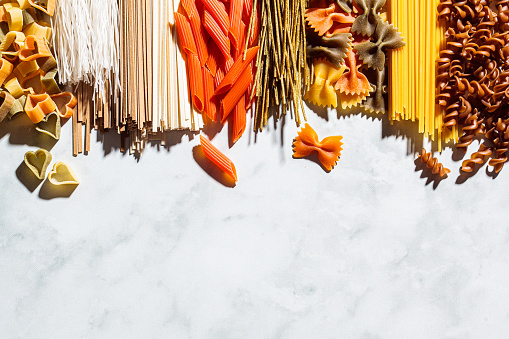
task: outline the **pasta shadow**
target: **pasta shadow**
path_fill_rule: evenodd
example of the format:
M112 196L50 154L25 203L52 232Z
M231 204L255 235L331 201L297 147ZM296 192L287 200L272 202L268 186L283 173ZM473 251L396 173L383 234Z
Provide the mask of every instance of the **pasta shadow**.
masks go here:
M402 139L407 141L407 155L412 155L416 153L421 151L423 147L423 138L422 134L418 133L418 127L416 122L408 121L398 121L397 123L391 124L391 123L385 114L382 120L382 139L388 138L393 136L397 139L401 137Z
M31 193L33 193L37 187L41 184L43 180L42 179L38 179L34 174L23 161L16 170L15 172L18 179Z
M46 179L40 189L39 194L39 198L45 200L49 200L57 198L69 198L74 192L79 185L65 185L57 186L53 185Z
M9 143L16 145L25 145L37 147L45 149L49 151L53 148L57 141L53 138L43 133L38 132L35 128L35 125L26 114L19 114L11 120L7 118L0 123L0 140L8 134L9 134Z
M423 171L422 172L420 178L422 179L426 178L426 186L431 185L429 184L433 183L433 190L436 190L441 182L443 180L447 178L447 176L442 177L437 174L438 175L433 174L431 169L426 166L426 164L421 161L420 158L418 158L414 160L414 164L416 165L415 172Z
M235 180L225 173L208 159L206 157L202 150L201 146L197 145L197 146L193 147L193 157L199 166L211 177L219 183L226 187L234 188L236 185Z
M318 153L316 151L311 154L311 155L303 157L298 157L298 158L292 155L292 158L298 160L303 159L317 163L326 173L330 173L332 171L325 168L325 167L321 162L318 157ZM339 157L338 162L340 159ZM333 168L334 170L334 167Z
M459 185L463 184L468 180L477 174L481 168L486 164L484 163L480 166L481 165L477 165L475 166L473 171L471 172L466 172L461 170L461 167L459 170L460 174L456 180L456 182L455 183ZM486 168L486 170L489 176L488 169L489 168ZM460 150L461 152L466 153L464 152Z

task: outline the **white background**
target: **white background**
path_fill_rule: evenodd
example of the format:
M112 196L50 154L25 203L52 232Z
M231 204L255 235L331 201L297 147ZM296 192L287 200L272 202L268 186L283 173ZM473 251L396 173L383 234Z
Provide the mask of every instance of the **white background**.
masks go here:
M404 123L391 126L385 118L353 114L339 115L334 111L316 114L308 110L308 120L319 136L344 135L344 152L336 168L328 174L314 161L292 158L292 142L298 129L289 117L254 137L251 126L235 147L228 149L227 127L212 142L235 162L240 180L233 189L215 168L201 158L198 134L175 133L171 138L171 147L148 146L140 159L119 153L116 134L92 135L92 150L88 156L72 157L71 121L64 126L62 138L51 150L54 161L67 161L74 169L82 184L66 199L45 183L30 192L16 173L25 152L45 143L26 118L0 123L0 325L4 338L134 337L325 338L351 337L372 338L505 337L509 331L509 239L507 215L509 179L508 167L494 180L483 166L473 178L459 177L460 163L449 148L438 157L453 172L444 181L436 181L415 159L423 143L415 125Z

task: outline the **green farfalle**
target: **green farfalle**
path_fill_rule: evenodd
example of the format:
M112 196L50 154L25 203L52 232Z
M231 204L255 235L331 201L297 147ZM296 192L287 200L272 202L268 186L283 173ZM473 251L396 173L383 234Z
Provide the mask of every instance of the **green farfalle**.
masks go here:
M354 47L358 56L363 62L363 63L369 67L381 70L385 67L385 60L386 58L385 51L400 48L406 45L400 34L394 26L385 22L380 22L377 26L374 36L374 41L369 41L358 44Z
M386 86L384 85L385 79L386 70L385 69L381 70L376 70L376 88L374 92L360 105L368 111L375 113L386 113L386 108L384 94L386 94Z
M341 33L333 35L332 37L320 36L311 30L307 30L307 40L308 44L306 50L308 58L316 58L324 55L334 66L339 67L343 64L349 48L351 47L351 39L352 35L349 33Z
M353 0L336 0L336 2L345 12L350 13L351 13L352 9L352 4Z
M378 12L384 5L387 0L356 0L356 3L361 10L362 10L362 14L359 15L353 23L351 31L358 34L365 36L372 36L378 24L381 20L380 15L379 17Z

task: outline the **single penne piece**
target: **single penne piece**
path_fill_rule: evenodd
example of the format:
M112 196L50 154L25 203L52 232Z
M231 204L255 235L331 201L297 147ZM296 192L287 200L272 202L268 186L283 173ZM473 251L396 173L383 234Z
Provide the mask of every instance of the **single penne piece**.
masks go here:
M219 66L221 55L222 55L217 46L213 40L209 40L208 45L208 58L206 64L206 66L212 75L214 77L215 77Z
M225 71L227 74L232 67L234 63L233 57L229 56L227 58L223 58L223 64L222 66Z
M243 0L230 0L229 17L229 36L235 49L238 50L241 48L241 43L242 39L241 34L242 34L240 24L241 24L243 8ZM185 1L191 1L187 0Z
M247 30L246 26L244 22L240 21L239 26L239 40L238 47L234 48L233 56L235 60L238 59L239 56L243 56L246 38Z
M205 138L200 134L200 142L203 151L206 157L220 168L224 172L230 176L236 181L238 181L237 176L236 169L232 161L228 158L222 153Z
M202 0L203 5L206 10L214 19L217 23L224 35L227 36L229 29L229 17L226 11L224 5L220 1L216 0Z
M232 134L233 143L237 142L244 132L246 127L246 97L247 96L243 95L235 107L233 111L233 130Z
M199 13L196 6L195 0L182 0L181 3L189 19L190 25L196 46L199 60L200 60L202 67L207 62L208 56L207 44L206 42L205 33L201 21Z
M197 111L202 112L204 108L204 86L203 81L202 68L200 62L195 54L189 54L188 57L188 64L189 82L192 101L193 106Z
M208 69L203 67L202 69L204 90L204 112L212 121L217 122L217 97L214 96L214 78Z
M253 79L252 70L251 65L248 66L242 73L231 89L221 102L220 112L221 114L221 121L223 124L235 106L244 95Z
M177 12L174 13L175 22L181 47L189 55L193 54L198 55L196 46L191 28L190 23L187 18L183 15Z
M204 10L203 19L203 25L205 29L210 35L214 41L225 58L230 57L230 41L226 34L221 30L218 24L212 16L207 10Z
M247 49L246 58L244 59L242 54L236 59L233 65L225 76L224 78L216 89L215 94L220 94L228 91L234 84L243 72L255 57L258 51L259 47L258 46Z

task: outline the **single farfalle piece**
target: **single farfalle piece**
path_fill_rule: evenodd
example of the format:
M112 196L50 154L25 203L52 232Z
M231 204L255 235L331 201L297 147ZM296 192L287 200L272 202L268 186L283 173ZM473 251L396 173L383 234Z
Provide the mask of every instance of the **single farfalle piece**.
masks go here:
M352 26L352 32L365 36L372 36L381 20L378 12L385 4L386 0L356 0L355 2L362 12L355 20Z
M384 85L385 79L385 69L381 70L376 70L376 85L374 93L369 96L361 105L368 111L374 113L385 113L386 111L384 95L386 92L386 86Z
M329 38L324 36L320 36L311 30L307 30L307 39L308 43L306 51L308 58L315 58L325 56L334 66L339 67L343 64L348 51L351 47L351 33L345 33L337 34Z
M355 17L352 13L343 13L339 5L335 3L331 3L327 8L307 8L305 15L306 21L308 22L309 26L313 28L315 32L317 32L319 36L323 36L333 25L334 23L343 24L353 24Z
M391 24L384 22L380 22L377 26L374 36L375 42L368 41L357 44L354 48L360 59L369 67L380 70L384 69L386 57L385 52L388 50L397 49L405 46L406 45L397 29Z
M294 158L300 158L308 156L317 151L319 160L327 171L331 171L334 166L335 166L341 155L342 147L342 136L333 136L327 137L320 142L315 131L306 123L304 128L299 132L293 144Z
M439 164L438 159L433 157L432 153L427 153L425 149L423 147L422 152L422 153L418 156L425 165L431 170L434 175L439 174L440 177L443 177L450 173L450 170L446 168L440 163Z
M337 107L338 102L337 98L337 94L334 88L334 85L341 76L345 70L345 65L338 68L325 59L318 59L313 61L314 81L307 92L305 94L303 98L319 106L326 107L328 106Z
M357 58L355 54L351 48L348 52L348 56L345 60L345 64L349 72L345 72L341 77L335 84L335 89L341 93L348 94L367 94L374 90L366 77L359 69L362 65L362 63L358 62Z

